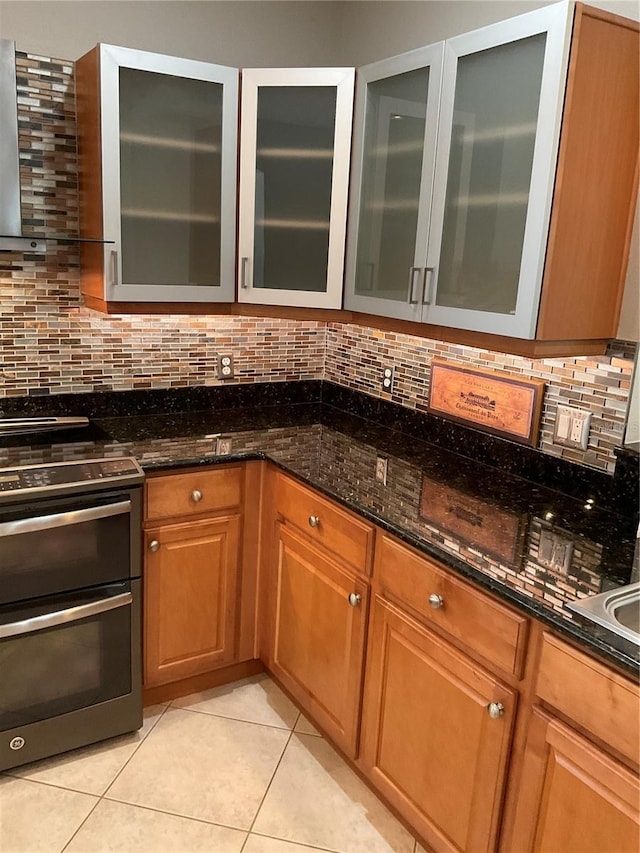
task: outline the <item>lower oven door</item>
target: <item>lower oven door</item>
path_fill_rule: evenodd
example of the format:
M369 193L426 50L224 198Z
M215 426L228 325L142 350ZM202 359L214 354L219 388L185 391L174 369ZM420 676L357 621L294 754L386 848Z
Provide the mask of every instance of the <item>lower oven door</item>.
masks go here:
M138 728L142 724L140 610L140 580L109 585L65 596L36 600L23 605L0 607L0 770L6 769Z

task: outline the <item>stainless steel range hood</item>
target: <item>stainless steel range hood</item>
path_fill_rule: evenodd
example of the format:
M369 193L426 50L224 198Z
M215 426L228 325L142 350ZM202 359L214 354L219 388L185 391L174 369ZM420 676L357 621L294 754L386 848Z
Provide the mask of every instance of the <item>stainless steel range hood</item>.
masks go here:
M45 252L45 240L22 236L17 106L17 90L15 56L15 42L0 38L0 251Z

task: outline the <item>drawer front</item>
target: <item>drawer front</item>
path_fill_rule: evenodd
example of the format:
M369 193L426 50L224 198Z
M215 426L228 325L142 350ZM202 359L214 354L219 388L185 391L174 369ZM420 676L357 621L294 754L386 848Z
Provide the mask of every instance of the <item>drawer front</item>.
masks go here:
M146 483L146 521L200 514L239 506L242 492L242 468L237 467L209 468L194 472L181 474L175 474L148 479Z
M526 649L528 622L526 618L517 614L438 567L429 559L415 553L384 534L378 538L374 573L381 592L394 599L423 621L441 628L453 637L465 643L471 649L506 672L521 678Z
M638 686L552 635L544 633L536 690L539 698L634 763L638 765L640 752L638 720L640 713L640 702Z
M277 492L277 510L285 520L299 527L313 541L337 555L340 559L359 571L369 574L370 562L373 549L374 530L372 526L331 501L308 489L298 483L279 474Z

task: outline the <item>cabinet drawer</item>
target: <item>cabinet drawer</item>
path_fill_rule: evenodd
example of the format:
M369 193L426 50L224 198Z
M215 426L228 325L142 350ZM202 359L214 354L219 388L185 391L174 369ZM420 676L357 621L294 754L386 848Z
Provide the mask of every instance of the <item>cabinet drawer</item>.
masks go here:
M277 511L288 521L302 529L309 538L335 554L342 560L361 572L368 572L373 545L374 530L372 526L331 501L306 488L298 483L283 476L279 476L277 490Z
M625 757L638 764L640 751L638 719L640 710L639 690L636 685L550 634L544 634L536 691L539 698Z
M226 467L222 468L211 468L189 473L170 475L146 480L146 521L152 521L167 518L199 514L238 506L241 500L242 484L242 471L240 467Z
M427 623L438 626L455 638L468 644L477 654L509 673L521 677L527 641L528 621L467 584L458 580L427 558L418 555L386 536L379 537L374 571L380 590L389 595ZM438 607L430 605L430 596L439 596Z

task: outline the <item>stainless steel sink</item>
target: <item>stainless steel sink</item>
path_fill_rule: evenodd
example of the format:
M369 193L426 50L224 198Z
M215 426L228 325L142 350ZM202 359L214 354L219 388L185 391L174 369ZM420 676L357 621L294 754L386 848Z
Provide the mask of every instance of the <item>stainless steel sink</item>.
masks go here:
M640 582L617 588L592 597L568 604L568 608L597 623L640 646Z

